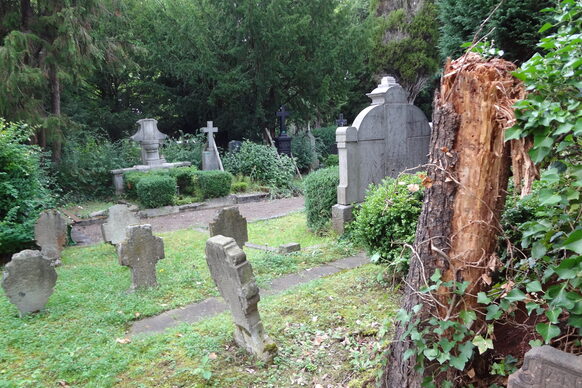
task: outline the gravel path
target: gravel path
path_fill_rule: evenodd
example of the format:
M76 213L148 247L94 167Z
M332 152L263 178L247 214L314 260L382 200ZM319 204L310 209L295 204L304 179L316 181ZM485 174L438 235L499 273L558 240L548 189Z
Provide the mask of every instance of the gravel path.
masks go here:
M220 209L210 209L196 210L192 211L151 218L142 219L142 224L151 224L154 232L155 233L191 228L207 228L209 223ZM303 209L304 205L304 197L293 197L274 200L262 201L236 205L242 214L249 221L253 221L283 216L292 212ZM85 245L97 243L103 241L101 233L101 226L97 224L85 226L74 225L72 233L73 239L80 245Z

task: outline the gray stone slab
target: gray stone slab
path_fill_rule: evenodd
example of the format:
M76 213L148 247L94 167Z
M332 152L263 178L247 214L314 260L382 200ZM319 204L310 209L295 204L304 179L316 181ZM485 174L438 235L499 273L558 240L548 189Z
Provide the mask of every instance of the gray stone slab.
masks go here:
M19 310L20 316L43 309L53 291L57 278L57 274L50 261L42 255L40 251L28 250L24 250L12 256L12 260L5 266L3 277L2 285L8 298Z
M42 255L51 260L55 264L60 264L60 255L67 242L67 234L68 220L61 213L56 210L48 210L42 212L35 225L34 231L36 243L41 249Z
M522 367L516 372L509 376L508 383L508 388L582 388L582 357L567 353L547 345L533 348L525 354L525 359Z
M221 235L227 237L232 237L240 248L244 247L246 242L248 241L248 237L247 220L241 214L238 207L228 207L220 210L209 224L208 228L209 230L209 235L212 237L217 235Z
M264 331L258 308L260 297L259 290L256 284L251 265L246 259L245 254L233 238L217 235L206 241L206 260L213 279L222 296L229 306L235 325L234 337L237 344L242 348L264 361L270 361L275 356L277 348Z
M165 312L157 316L146 318L135 322L130 330L130 336L141 334L145 335L163 332L165 329L173 327L183 323L194 323L227 310L227 306L219 298L210 298L203 301L195 303L176 309ZM352 269L370 262L364 253L356 256L344 258L322 266L283 276L272 281L269 286L260 290L261 295L274 295L304 283L348 269Z
M140 223L139 219L135 211L132 211L128 205L122 204L118 204L110 207L108 211L108 217L106 223L101 225L101 230L104 241L116 245L122 242L126 239L127 227L131 225L136 225Z
M159 237L153 235L151 225L136 225L127 227L127 239L118 245L118 256L120 265L130 267L132 275L132 284L130 291L149 288L157 286L156 269L156 265L158 261L164 258L164 249L163 240Z
M269 193L250 193L248 194L235 194L233 195L235 199L235 203L239 204L262 201L269 198Z
M181 209L177 206L165 206L163 207L152 209L145 209L138 212L138 215L143 218L148 218L162 216L179 213Z
M244 246L248 248L265 251L273 252L277 252L278 250L277 248L265 245L256 244L247 242Z
M278 252L282 254L287 254L300 251L301 247L299 243L291 242L292 243L283 244L278 247Z

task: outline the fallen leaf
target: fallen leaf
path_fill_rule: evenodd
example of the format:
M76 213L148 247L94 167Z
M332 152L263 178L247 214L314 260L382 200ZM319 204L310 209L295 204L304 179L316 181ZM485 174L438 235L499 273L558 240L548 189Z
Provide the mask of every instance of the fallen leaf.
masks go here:
M248 368L247 367L246 371L251 374L257 373L256 372L254 369Z
M116 342L122 344L127 344L131 342L132 341L128 338L118 338L117 337Z
M481 277L481 278L485 284L490 285L491 285L492 281L491 277L487 274L483 274Z
M416 192L420 190L418 189L420 189L418 184L409 184L407 187L408 191L411 192Z
M443 152L445 152L445 153L449 151L448 147L444 146L439 149Z
M139 312L135 312L134 314L137 319L141 314Z
M60 381L59 380L58 385L61 387L70 387L66 381Z
M474 378L475 376L475 371L474 369L470 369L467 373L467 374L470 378Z
M212 352L214 353L210 353L209 355L209 359L213 360L217 359L217 357L216 353Z
M426 176L428 177L424 178L421 184L426 188L428 189L428 188L432 187L433 183L433 181L430 177Z

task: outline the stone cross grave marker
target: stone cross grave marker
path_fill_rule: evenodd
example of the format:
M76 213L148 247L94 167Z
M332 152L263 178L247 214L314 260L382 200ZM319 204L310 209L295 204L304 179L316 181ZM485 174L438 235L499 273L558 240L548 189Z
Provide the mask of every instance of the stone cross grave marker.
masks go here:
M3 277L2 286L8 298L19 310L20 316L43 309L53 291L57 278L57 273L50 261L45 258L40 251L32 250L24 250L12 256L12 260L5 266Z
M102 234L104 241L108 242L114 245L116 245L126 240L127 226L140 224L140 222L135 212L131 210L128 205L120 204L109 207L107 222L101 225Z
M35 225L34 231L36 243L41 249L42 255L48 259L50 259L53 265L60 265L60 255L67 241L67 235L68 221L61 213L56 210L48 210L42 212Z
M235 325L235 331L234 335L236 343L245 350L264 361L270 361L274 357L277 347L264 332L258 309L258 303L260 299L259 290L256 284L251 265L246 259L246 255L237 245L233 238L217 235L209 239L206 244L206 258L212 277L222 296L230 307Z
M208 147L203 153L203 161L202 159L203 170L223 170L222 164L215 141L214 137L214 133L218 133L218 128L213 126L213 121L207 121L207 126L200 129L208 135Z
M292 138L287 134L286 125L286 118L291 115L291 112L287 111L284 105L282 105L275 115L279 118L280 128L280 133L276 140L276 146L279 154L285 154L291 157L291 144Z
M118 254L120 265L130 267L132 275L132 284L130 291L138 289L144 289L157 286L156 269L156 265L158 261L164 258L164 245L162 239L152 234L151 225L146 224L144 225L127 226L127 239L118 245Z
M210 237L220 235L234 238L237 244L242 249L248 240L247 220L241 214L238 207L228 207L220 210L209 224L209 231Z
M140 126L139 130L130 138L133 140L140 143L141 149L141 157L143 165L154 166L161 165L166 162L164 158L160 156L159 150L164 139L168 137L157 129L157 120L153 119L146 119L139 119L137 122Z
M347 120L344 117L343 113L340 113L340 114L337 120L336 121L337 126L340 127L345 126L347 124Z
M582 388L582 357L556 349L550 346L545 345L540 347L534 347L525 354L525 359L522 367L516 372L509 376L508 384L508 388Z

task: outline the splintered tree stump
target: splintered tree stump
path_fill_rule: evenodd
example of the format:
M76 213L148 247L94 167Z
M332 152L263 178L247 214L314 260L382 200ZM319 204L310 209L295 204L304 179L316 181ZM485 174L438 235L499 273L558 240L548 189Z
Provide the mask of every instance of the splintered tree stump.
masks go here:
M423 183L426 188L422 212L419 219L402 306L409 313L415 305L422 303L423 307L417 315L422 320L432 316L454 320L460 310L477 310L476 294L488 287L491 281L489 275L498 265L499 261L495 253L498 236L500 232L499 217L503 208L512 159L510 147L504 140L504 131L514 123L512 104L524 95L523 87L510 73L516 68L512 63L499 59L486 60L471 52L455 61L446 63L439 92L435 97L433 122L427 176ZM414 356L405 361L403 356L412 344L402 337L406 324L398 323L395 329L395 339L391 345L386 368L382 379L383 387L420 387L424 377L414 370L416 360ZM438 290L432 303L417 292L428 280L437 268L441 271L443 281L453 280L471 282L465 294L455 300L446 289ZM454 371L436 378L455 381ZM434 369L429 365L424 374L430 375ZM453 307L449 306L449 299L454 299ZM477 319L474 328L483 323Z

